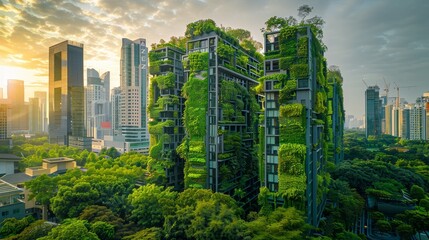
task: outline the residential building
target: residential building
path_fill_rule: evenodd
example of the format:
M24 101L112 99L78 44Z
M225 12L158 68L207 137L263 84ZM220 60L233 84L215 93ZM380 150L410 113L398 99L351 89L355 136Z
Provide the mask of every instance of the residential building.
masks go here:
M21 160L21 158L16 156L16 155L4 153L0 153L0 176L7 174L13 174L17 172L18 172L18 165Z
M161 46L149 52L150 70L152 77L150 83L149 105L148 109L149 113L149 117L150 149L149 154L153 159L171 161L174 165L166 170L167 185L172 186L177 190L184 189L184 161L176 152L176 148L181 144L185 134L183 123L184 105L185 99L180 95L184 84L184 73L183 69L182 58L185 52L177 47L166 45L168 46Z
M8 183L0 180L0 211L1 213L0 218L0 222L2 222L8 218L13 218L20 219L25 217L25 204L21 199L23 194L23 190Z
M265 58L264 68L266 76L259 81L264 95L264 122L261 133L263 137L263 164L263 186L267 187L270 192L270 200L278 205L291 206L306 212L308 223L317 227L326 202L326 194L329 176L325 169L326 161L339 161L333 158L333 153L329 153L329 144L333 144L330 138L333 127L338 127L342 124L333 124L334 119L342 121L342 117L334 114L342 114L342 106L333 106L334 101L341 105L342 98L340 89L334 91L333 83L337 83L336 87L340 88L340 78L327 80L327 71L326 62L321 44L312 31L310 26L290 26L277 31L264 34ZM337 134L341 134L342 130L336 129ZM326 89L332 89L326 96ZM343 140L337 139L337 144ZM328 107L328 98L331 102Z
M86 120L87 136L97 139L103 139L104 135L102 124L110 121L110 72L106 72L100 77L99 73L94 69L87 69L87 76L86 99Z
M120 105L119 126L121 134L125 139L125 142L128 147L124 152L134 151L142 153L148 153L149 145L149 136L147 126L147 118L146 111L147 107L148 73L148 50L146 46L146 39L140 38L132 41L123 37L122 41L120 71L120 82L121 94Z
M258 84L257 80L260 70L258 58L240 47L238 40L227 35L217 28L210 31L193 34L187 44L186 54L183 58L185 77L185 84L181 91L186 100L183 121L186 135L183 142L177 149L179 155L185 159L184 183L186 188L204 188L231 195L240 194L239 200L245 209L255 203L260 185L258 177L258 162L256 157L257 127L258 114L260 110L252 88Z
M366 89L365 94L365 106L366 120L365 124L366 128L366 137L370 136L371 135L376 136L380 136L382 132L381 131L381 115L380 117L381 109L381 105L379 95L379 87L375 85L376 86L370 86ZM387 127L387 122L386 125Z
M10 124L11 122L11 132L23 132L28 131L28 108L25 104L24 99L24 80L15 80L9 79L7 88L8 96L8 102L10 106L11 110L11 116L10 114L11 119Z
M49 48L49 140L53 143L85 149L91 150L91 138L87 138L85 126L85 108L83 70L83 44L71 41L64 41Z
M337 164L344 160L344 138L343 140L344 133L345 113L344 106L343 91L342 87L343 79L340 71L337 66L330 66L327 73L328 87L327 97L328 101L327 104L328 104L327 108L328 112L327 121L328 125L333 127L328 128L329 141L329 154L328 159L332 159L335 164Z
M410 134L409 140L424 140L424 123L423 125L425 115L425 111L424 107L422 103L416 103L411 106L410 113L410 124L409 128Z

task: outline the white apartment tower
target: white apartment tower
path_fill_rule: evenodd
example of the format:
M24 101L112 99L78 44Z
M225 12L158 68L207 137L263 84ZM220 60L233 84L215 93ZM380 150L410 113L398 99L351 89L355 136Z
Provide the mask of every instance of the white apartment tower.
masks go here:
M147 153L149 146L149 137L147 125L147 116L146 112L147 104L148 74L148 49L146 46L146 40L142 38L132 41L123 37L122 41L121 54L120 70L121 106L119 127L122 135L125 138L126 146L125 152L132 151Z

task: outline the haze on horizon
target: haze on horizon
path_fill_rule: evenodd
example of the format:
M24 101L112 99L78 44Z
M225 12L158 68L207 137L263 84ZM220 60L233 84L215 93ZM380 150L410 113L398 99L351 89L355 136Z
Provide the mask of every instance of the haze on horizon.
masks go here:
M317 15L322 17L325 21L323 42L329 47L325 55L329 65L336 65L340 67L344 80L345 113L359 116L364 113L364 97L365 87L362 78L370 85L379 84L382 94L384 87L383 77L391 86L389 96L396 96L394 85L411 87L401 89L400 95L411 103L425 91L429 91L429 37L427 11L429 7L429 1L421 0L402 1L398 0L361 1L357 0L344 1L336 0L319 1L247 0L226 1L222 0L185 0L159 1L155 0L133 1L90 0L66 1L0 0L0 87L6 96L7 79L20 79L25 81L26 99L32 96L34 91L48 91L48 50L50 46L65 40L77 41L84 44L85 68L94 68L100 72L111 71L112 88L119 85L119 65L121 38L146 38L149 45L162 39L167 40L172 36L183 36L188 23L201 19L211 18L220 26L245 29L250 31L254 39L261 42L263 37L260 30L268 18L272 16L286 17L291 16L297 17L297 9L300 5L307 4L314 7L311 16Z

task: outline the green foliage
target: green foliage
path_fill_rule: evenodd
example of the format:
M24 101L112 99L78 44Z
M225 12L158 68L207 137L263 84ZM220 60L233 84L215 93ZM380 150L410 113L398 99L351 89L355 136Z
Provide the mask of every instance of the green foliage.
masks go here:
M296 97L297 81L295 80L288 80L284 86L280 91L279 96L279 103L286 103L290 100L294 99Z
M174 212L174 202L176 198L176 192L172 192L170 187L164 190L160 185L159 187L153 184L149 184L134 190L132 194L128 198L133 209L131 213L131 217L137 224L146 228L153 227L161 227L165 216L170 214Z
M208 52L193 52L188 55L189 66L189 69L191 73L194 73L207 70L208 66Z
M150 227L152 228L146 228L134 234L123 238L125 240L138 240L142 239L151 240L161 240L162 238L162 229L154 227Z
M213 20L209 19L205 19L207 20L201 20L191 23L188 24L187 27L185 34L186 37L190 38L201 35L205 33L208 33L213 31L217 29L216 24Z
M51 209L58 218L63 219L69 217L77 217L85 207L94 204L96 200L99 196L99 193L96 189L92 188L90 184L86 182L80 182L72 187L67 186L63 186L59 187L58 193L55 197L51 198Z
M293 104L289 104L280 106L280 117L301 117L305 108L302 104L298 103L291 103Z
M115 233L114 226L108 223L100 221L97 221L91 225L91 232L95 233L98 237L99 239L108 240L113 240L115 235Z
M297 79L304 78L308 77L309 73L309 71L308 64L302 63L304 64L294 64L290 66L290 73L292 78Z
M0 236L4 237L6 236L15 235L20 233L28 226L36 220L34 219L31 215L19 220L15 218L8 218L4 220L1 223L0 232Z
M295 62L295 57L293 56L288 56L286 57L281 57L279 60L279 67L281 70L285 70L290 69L290 68Z
M426 194L425 195L425 190L421 187L417 185L412 185L411 189L410 190L410 196L414 199L418 200L419 202L422 199L424 199Z
M231 61L232 61L235 52L234 48L229 45L224 43L220 41L218 44L217 49L216 49L218 57Z
M297 48L297 56L302 57L306 57L308 54L308 37L301 37L300 39L299 37Z
M255 220L246 224L250 232L252 237L251 239L260 239L258 240L267 239L304 239L306 230L308 229L303 212L299 211L294 208L284 208L280 207L275 209L272 213L267 216L261 215Z
M42 240L79 240L83 239L88 240L97 240L99 239L95 233L89 231L87 227L90 227L86 221L73 219L68 219L70 220L65 221L60 225L52 229L46 237L40 238Z
M27 227L19 234L17 235L17 239L24 240L32 240L40 238L48 235L48 234L55 226L54 224L47 222L43 220L39 220L32 223Z
M172 88L175 86L176 75L172 72L169 72L164 75L160 75L152 78L152 81L157 83L157 85L161 90L165 89Z

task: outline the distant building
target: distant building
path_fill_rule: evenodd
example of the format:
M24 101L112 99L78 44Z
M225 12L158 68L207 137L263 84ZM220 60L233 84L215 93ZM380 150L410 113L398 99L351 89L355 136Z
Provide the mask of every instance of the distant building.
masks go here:
M29 98L29 133L32 134L41 133L42 131L42 124L43 118L41 117L41 113L42 111L40 107L40 99L38 98Z
M70 41L64 41L49 48L49 136L50 142L58 144L91 150L91 138L87 138L85 126L85 105L84 92L83 69L83 44Z
M423 124L425 115L425 111L424 106L420 103L416 103L411 106L410 113L410 128L409 126L410 132L410 140L423 140L424 138L424 126Z
M21 158L15 155L11 154L0 153L0 176L7 174L13 174L17 172L18 172L18 165L21 160Z
M401 125L400 132L400 137L406 139L410 139L410 124L411 118L410 120L411 114L411 106L412 105L408 104L403 108L401 109L400 120L400 127Z
M370 136L371 135L376 136L380 136L382 132L381 131L381 115L380 117L381 109L381 102L379 96L379 87L377 86L369 86L365 92L365 111L366 119L365 123L366 131L366 137Z
M47 110L47 92L41 91L35 91L34 94L34 98L38 98L39 100L39 106L40 112L39 116L40 118L39 123L40 121L40 126L41 132L46 133L48 133L48 120L47 115L48 117Z
M24 192L23 190L8 183L4 181L0 180L0 222L3 222L7 218L13 218L20 219L25 217L25 204L21 199Z
M120 87L116 87L111 90L111 114L112 112L111 120L111 124L112 130L111 135L116 136L120 134L120 130L119 125L120 127L120 121L121 93L121 89Z
M94 69L87 69L87 76L86 99L86 120L87 136L97 139L102 139L104 136L104 132L101 126L103 122L109 122L110 120L110 81L110 72L106 72L100 77L98 72Z
M9 148L10 148L12 144L11 137L10 120L11 110L9 105L6 100L2 99L0 99L0 146L5 146Z
M7 89L8 93L8 102L10 106L11 110L11 132L23 132L28 131L29 127L28 126L28 108L25 104L24 99L24 80L14 80L8 79L8 85Z

